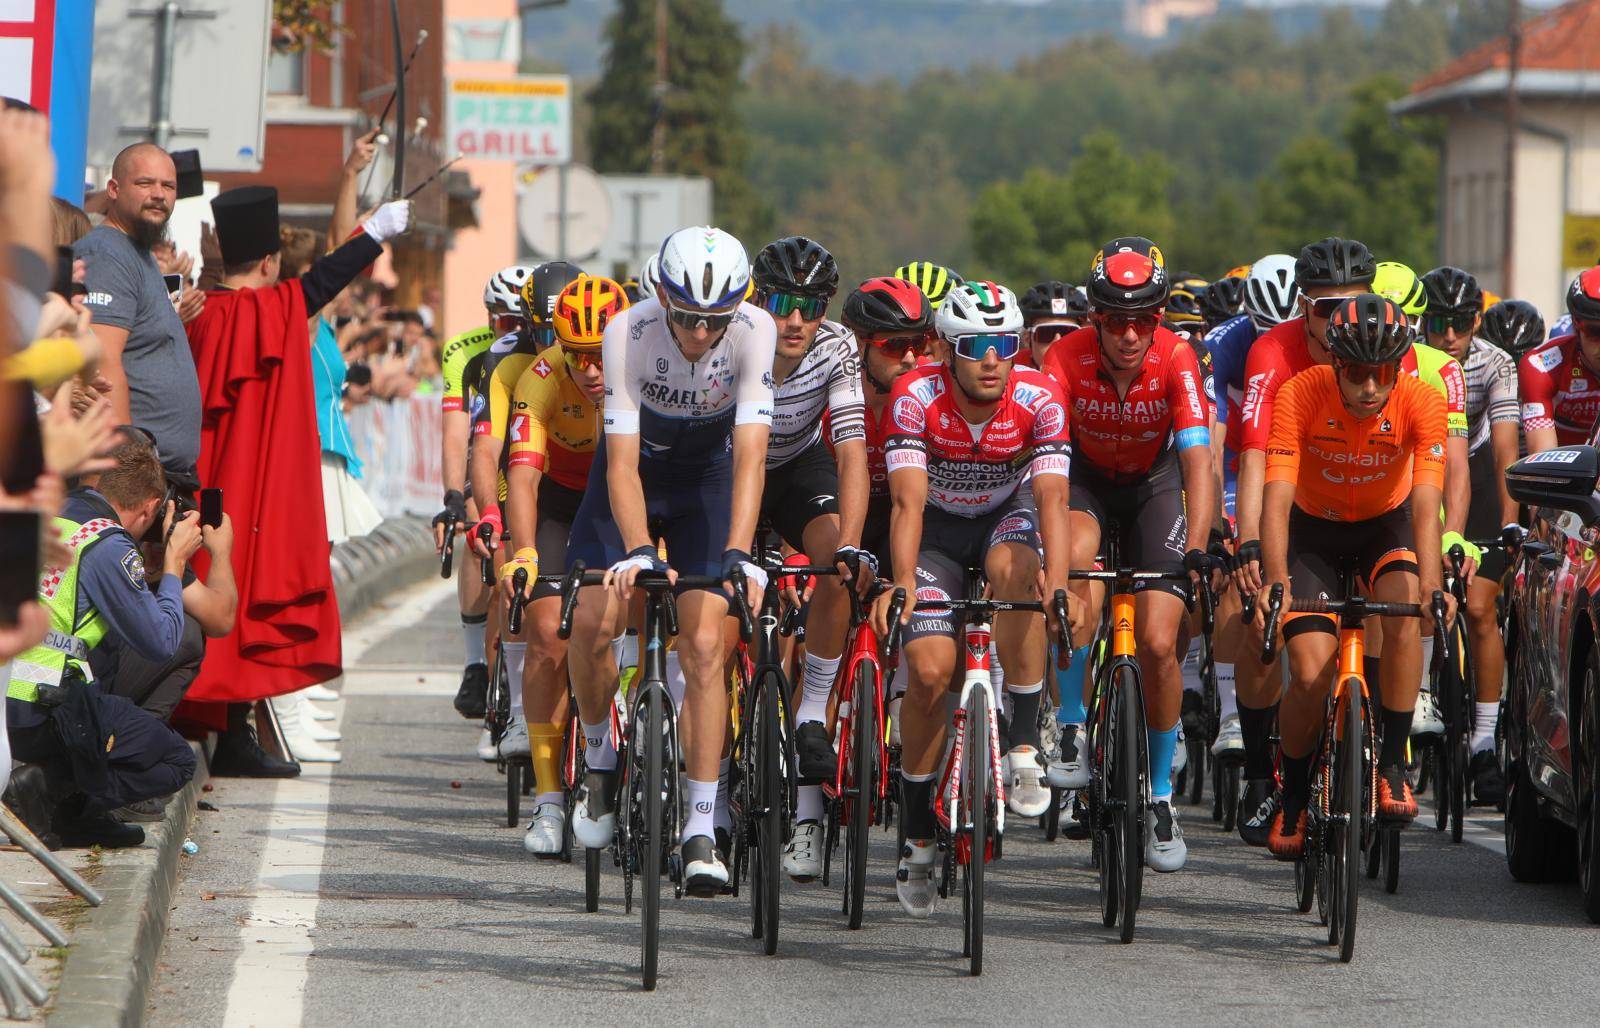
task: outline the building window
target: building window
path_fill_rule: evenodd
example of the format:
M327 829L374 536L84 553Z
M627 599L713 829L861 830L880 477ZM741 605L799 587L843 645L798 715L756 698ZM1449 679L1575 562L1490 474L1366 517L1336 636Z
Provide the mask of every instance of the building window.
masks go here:
M305 55L303 51L284 52L274 47L269 54L267 73L267 88L270 95L305 96Z

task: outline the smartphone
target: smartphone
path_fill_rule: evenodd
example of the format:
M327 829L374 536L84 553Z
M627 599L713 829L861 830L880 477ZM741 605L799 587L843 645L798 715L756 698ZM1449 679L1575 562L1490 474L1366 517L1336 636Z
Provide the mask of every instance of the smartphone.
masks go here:
M20 605L37 597L39 588L41 515L36 511L0 511L0 625L13 626L17 623Z
M36 413L31 386L25 382L0 383L0 394L9 389L10 396L0 395L0 411L7 411L13 420L11 439L11 453L0 455L0 488L11 494L25 494L33 489L38 478L45 471L42 438L39 419ZM0 430L0 438L7 434Z
M163 280L168 293L172 295L180 293L183 289L184 281L182 274L163 274Z
M223 514L223 499L222 490L217 488L202 488L200 492L200 519L201 525L216 528L221 526Z

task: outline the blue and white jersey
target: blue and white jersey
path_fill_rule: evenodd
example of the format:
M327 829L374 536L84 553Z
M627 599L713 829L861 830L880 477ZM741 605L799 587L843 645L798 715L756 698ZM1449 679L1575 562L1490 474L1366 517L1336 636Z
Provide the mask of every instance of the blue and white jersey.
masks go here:
M1205 336L1205 344L1211 351L1212 372L1216 395L1217 419L1220 424L1227 424L1229 408L1242 407L1246 386L1245 366L1250 348L1259 334L1259 330L1247 315L1239 315L1219 325Z

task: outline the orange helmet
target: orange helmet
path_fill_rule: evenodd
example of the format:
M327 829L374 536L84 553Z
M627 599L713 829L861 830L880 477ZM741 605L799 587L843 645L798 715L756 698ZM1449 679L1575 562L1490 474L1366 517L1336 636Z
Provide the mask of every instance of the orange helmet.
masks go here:
M557 340L563 348L575 352L593 352L600 348L604 331L609 322L630 305L623 287L612 279L596 276L584 275L566 286L556 299L551 318Z

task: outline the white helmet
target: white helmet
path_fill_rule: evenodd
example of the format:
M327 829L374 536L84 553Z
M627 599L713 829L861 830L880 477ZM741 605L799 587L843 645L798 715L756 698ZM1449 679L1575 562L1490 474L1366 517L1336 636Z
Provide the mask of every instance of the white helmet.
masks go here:
M750 264L745 249L739 241L725 231L711 227L697 226L676 231L666 238L660 251L655 284L659 292L657 297L681 308L696 310L729 310L746 297L750 282Z
M657 276L659 265L659 253L652 253L645 262L637 278L641 298L655 298L657 291Z
M1264 330L1296 316L1300 291L1295 279L1295 258L1285 254L1270 254L1254 262L1247 277L1242 306L1258 328Z
M485 307L491 315L524 315L524 310L521 295L522 288L534 272L532 267L523 265L513 265L505 268L491 277L485 288L483 300Z
M972 280L955 287L946 295L935 314L935 329L947 341L962 335L1022 332L1024 321L1018 301L1010 289L992 282Z

